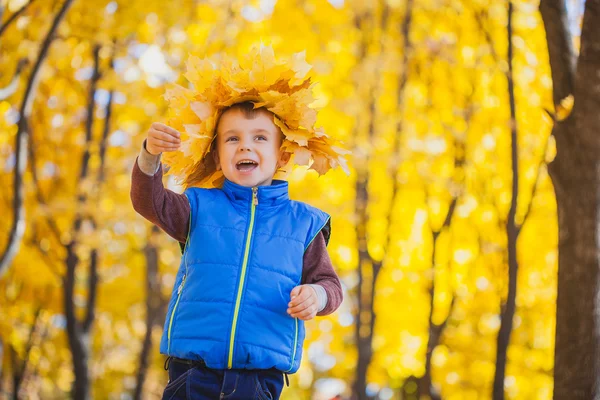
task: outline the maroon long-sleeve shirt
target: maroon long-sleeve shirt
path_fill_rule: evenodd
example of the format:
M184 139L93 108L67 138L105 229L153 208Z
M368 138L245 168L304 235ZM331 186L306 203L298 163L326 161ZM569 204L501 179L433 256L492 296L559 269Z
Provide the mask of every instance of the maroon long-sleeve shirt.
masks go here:
M163 174L162 166L160 166L154 175L148 175L141 170L137 158L132 172L131 199L134 208L137 212L160 228L180 243L185 243L188 233L190 213L190 207L185 195L176 193L164 187L162 180ZM327 300L326 305L317 315L321 316L330 314L338 308L343 299L343 293L339 279L333 268L330 258L327 252L325 238L321 231L305 251L303 258L302 284L317 284L325 289Z

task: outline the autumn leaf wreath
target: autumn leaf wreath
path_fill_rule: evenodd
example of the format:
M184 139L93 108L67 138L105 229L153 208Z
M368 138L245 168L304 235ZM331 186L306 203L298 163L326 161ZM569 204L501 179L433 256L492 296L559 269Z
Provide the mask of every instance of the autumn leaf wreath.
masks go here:
M215 136L215 127L222 112L228 107L236 103L252 101L255 108L263 107L274 114L274 122L281 130L285 137L281 149L291 155L290 165L306 165L321 175L339 166L348 174L347 160L343 157L351 153L341 147L336 140L325 134L321 128L315 128L317 110L313 105L312 83L309 74L312 67L305 60L305 52L297 53L286 59L276 59L272 47L263 45L255 48L239 60L226 55L218 55L209 60L190 55L186 63L185 78L191 83L192 89L175 84L170 85L163 96L168 102L168 124L181 132L181 146L179 151L164 154L164 163L169 166L167 175L175 175L177 182L185 187L220 187L224 179L222 171L217 170L212 157L207 157ZM289 171L277 173L276 178L283 178Z

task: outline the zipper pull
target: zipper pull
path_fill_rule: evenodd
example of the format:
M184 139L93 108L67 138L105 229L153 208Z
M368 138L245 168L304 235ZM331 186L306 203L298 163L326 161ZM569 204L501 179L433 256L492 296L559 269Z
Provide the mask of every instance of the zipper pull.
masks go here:
M182 281L179 286L177 291L178 295L181 293L183 286L184 283L186 278L186 275L184 275L182 279Z
M258 197L257 193L258 189L257 187L253 187L252 189L253 195L253 204L254 206L258 205Z

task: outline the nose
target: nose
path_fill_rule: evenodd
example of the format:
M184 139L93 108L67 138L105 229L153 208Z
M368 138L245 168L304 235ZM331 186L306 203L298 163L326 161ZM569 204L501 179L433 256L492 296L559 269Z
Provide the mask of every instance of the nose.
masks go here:
M238 152L243 153L252 151L252 139L247 137L244 134L243 136L239 138L238 147Z

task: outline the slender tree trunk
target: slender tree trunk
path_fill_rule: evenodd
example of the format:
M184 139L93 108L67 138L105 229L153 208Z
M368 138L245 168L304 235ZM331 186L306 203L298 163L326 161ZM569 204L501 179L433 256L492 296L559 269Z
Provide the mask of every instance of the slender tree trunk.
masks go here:
M53 22L40 48L40 51L28 82L19 111L19 119L17 131L15 138L15 169L13 183L13 203L12 207L13 219L8 240L4 249L0 256L0 278L5 273L12 261L18 251L25 229L25 216L23 202L24 195L23 184L23 176L27 161L28 131L27 122L31 113L34 98L37 87L41 67L46 58L47 54L55 33L71 4L73 0L65 0L61 8L55 17Z
M89 347L89 336L83 329L82 325L75 314L74 300L75 282L75 273L79 260L75 251L75 243L71 242L67 247L66 274L64 281L64 306L66 313L66 324L69 347L72 355L73 372L75 377L72 389L72 395L74 400L83 400L89 398L89 376L88 369Z
M21 58L18 62L12 79L10 83L4 87L0 88L0 100L5 100L16 93L18 89L20 80L21 80L21 75L28 63L28 58Z
M44 321L42 317L42 308L40 305L34 313L34 319L32 324L24 357L20 369L21 373L20 374L21 378L19 382L19 387L14 389L18 398L22 399L26 397L28 393L29 387L34 379L37 369L37 365L30 362L30 355L32 350L35 346L39 346L43 339L45 330Z
M7 19L5 23L0 26L0 37L4 33L7 28L15 21L17 17L24 13L27 9L35 0L30 0L30 1L24 4L20 9L16 11ZM3 12L3 8L0 11L0 20L1 22Z
M358 291L357 296L358 308L356 318L355 335L358 357L353 387L353 397L357 400L365 400L370 398L366 394L368 369L373 356L373 349L372 345L376 320L376 314L374 310L375 290L377 279L383 265L383 260L374 260L369 253L367 246L367 228L368 214L367 209L370 199L368 187L370 176L368 169L370 158L368 155L362 162L362 166L358 168L356 186L356 214L358 218L357 227L358 255ZM412 15L413 0L407 0L406 12L400 29L404 37L404 50L402 67L398 89L398 110L402 109L404 89L408 78L408 54L411 48L409 37ZM370 142L375 139L377 80L369 90L369 106L367 134ZM397 149L399 140L396 136L393 146L392 163L392 175L394 179L392 191L392 199L388 216L388 224L392 224L391 217L399 185L396 177L399 159ZM385 30L388 24L389 9L384 11L380 29ZM366 57L368 44L366 38L361 45L361 60ZM385 250L389 249L391 241L388 228ZM360 18L357 22L357 29L362 30L366 28L360 24L366 21ZM399 121L396 135L400 136L401 126Z
M144 250L146 261L146 331L144 337L140 354L139 366L134 394L134 399L138 400L142 399L143 387L148 369L150 352L152 348L152 331L157 321L161 306L160 287L158 271L158 251L153 242L152 238L160 232L157 226L153 225L151 230L151 234Z
M442 230L449 228L457 205L458 198L454 197L451 202L444 222L440 230L432 232L433 245L431 259L432 284L429 291L430 297L430 308L428 320L429 327L425 365L425 373L422 377L418 379L418 391L420 398L429 398L433 400L440 400L440 395L433 390L431 371L431 362L433 350L437 347L444 329L452 311L455 300L453 296L447 318L440 324L433 323L435 293L436 283L435 277L437 249L439 236ZM456 163L462 166L465 160L456 160Z
M78 214L73 223L71 231L72 239L66 247L67 254L66 263L66 274L64 280L64 303L69 347L72 353L74 380L72 388L72 395L75 400L85 400L90 398L90 387L88 363L90 350L90 330L93 322L98 280L97 266L98 260L97 250L93 249L90 255L90 275L88 285L88 300L86 306L86 313L83 321L79 321L75 313L74 295L75 289L75 275L79 260L76 251L78 243L77 237L84 219L82 215ZM89 163L91 155L89 146L92 142L93 124L95 104L95 96L97 83L100 78L99 67L99 58L100 46L95 46L93 51L94 63L94 72L91 79L88 100L86 126L86 148L82 156L81 167L79 175L80 182L90 178ZM81 205L87 201L88 197L86 193L82 192L77 197L77 203Z
M18 400L18 389L19 389L22 376L22 371L19 365L19 358L17 353L11 345L10 350L12 369L12 400Z
M556 109L571 94L574 98L574 106L567 118L556 118L552 133L556 141L557 155L548 168L556 195L559 230L559 257L554 382L554 399L600 399L600 159L600 44L600 0L586 0L580 41L581 45L580 56L576 58L572 48L565 3L560 0L541 0L540 8L546 31L553 82L553 96Z
M519 185L518 152L518 142L515 97L513 74L513 49L512 40L513 2L508 1L508 22L507 26L508 42L508 71L507 75L510 112L511 150L511 158L512 180L511 202L506 222L506 229L508 249L508 291L506 301L501 308L501 323L497 338L496 365L493 387L493 400L504 400L504 386L507 357L507 352L513 325L513 320L516 309L517 277L518 270L517 249L517 242L519 231L515 223Z
M367 248L367 207L369 199L368 188L368 173L364 172L357 177L356 192L356 211L359 218L357 229L359 259L358 272L358 307L356 319L355 332L358 354L358 359L353 390L357 400L362 400L366 399L367 372L372 358L372 328L375 317L372 300L376 276L373 262ZM374 112L374 98L371 105L371 112ZM375 119L372 114L371 120Z
M3 390L4 378L4 367L3 369L4 361L4 342L1 337L0 340L0 392L4 391Z

